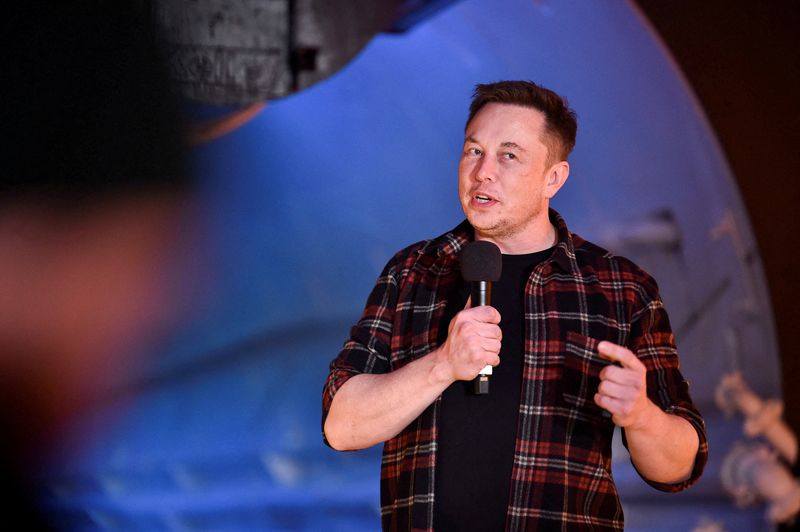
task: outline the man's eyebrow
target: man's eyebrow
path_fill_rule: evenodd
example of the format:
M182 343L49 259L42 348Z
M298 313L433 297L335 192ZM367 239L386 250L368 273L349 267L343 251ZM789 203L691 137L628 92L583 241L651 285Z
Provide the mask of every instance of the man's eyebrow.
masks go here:
M501 143L501 147L510 148L512 148L520 151L525 152L526 150L516 143L514 142L509 141Z
M516 143L512 141L508 141L501 143L500 147L507 148L511 148L524 152L528 151ZM476 138L470 135L465 138L465 143L473 143L480 144Z

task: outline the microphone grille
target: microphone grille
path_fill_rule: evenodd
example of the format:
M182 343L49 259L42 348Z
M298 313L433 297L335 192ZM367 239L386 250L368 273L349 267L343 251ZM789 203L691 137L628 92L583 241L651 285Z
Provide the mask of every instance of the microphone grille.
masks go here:
M500 249L494 243L487 241L475 241L466 245L461 254L461 269L464 280L469 282L484 281L496 282L500 279L502 267L502 258Z

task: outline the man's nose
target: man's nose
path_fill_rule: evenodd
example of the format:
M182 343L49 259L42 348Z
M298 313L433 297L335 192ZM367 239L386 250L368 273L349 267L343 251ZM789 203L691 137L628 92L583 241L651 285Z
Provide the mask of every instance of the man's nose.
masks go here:
M484 155L480 160L476 168L475 175L476 180L481 182L487 180L495 181L496 177L496 164L493 158L488 156Z

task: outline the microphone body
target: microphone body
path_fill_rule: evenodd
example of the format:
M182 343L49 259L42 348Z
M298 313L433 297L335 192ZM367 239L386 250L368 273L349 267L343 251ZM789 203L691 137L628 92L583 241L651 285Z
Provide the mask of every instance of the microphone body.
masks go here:
M491 305L492 283L500 278L502 266L502 256L499 248L493 243L486 241L475 241L465 246L462 256L462 275L464 280L471 283L471 301L473 307ZM489 377L492 373L492 366L487 364L473 381L473 393L480 395L489 393Z
M473 306L491 306L492 282L490 281L477 281L472 283L471 290L471 300Z
M492 281L473 281L471 285L471 296L472 306L491 306ZM493 367L487 364L473 380L473 393L477 395L489 394L489 377L492 373Z

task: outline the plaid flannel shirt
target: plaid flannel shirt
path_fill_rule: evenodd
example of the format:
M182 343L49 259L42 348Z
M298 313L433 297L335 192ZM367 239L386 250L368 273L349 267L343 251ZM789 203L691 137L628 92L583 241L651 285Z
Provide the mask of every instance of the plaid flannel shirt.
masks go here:
M703 419L692 403L685 378L681 375L673 335L654 279L625 258L617 257L570 232L561 217L551 208L550 217L557 229L558 242L551 257L534 269L526 285L523 380L506 522L507 530L623 530L623 513L611 474L611 443L614 424L593 401L605 361L597 356L596 345L601 339L629 347L647 367L647 391L649 398L667 412L683 417L697 429L700 445L690 479L671 485L644 480L659 490L672 492L686 489L699 478L707 459L708 448ZM354 374L390 372L436 349L438 333L449 294L454 294L461 282L458 252L475 236L467 221L438 238L411 245L394 256L385 267L368 299L364 313L339 355L332 361L323 392L323 424L336 391ZM383 528L389 530L432 530L437 442L438 397L414 422L384 444L381 477L381 508Z

